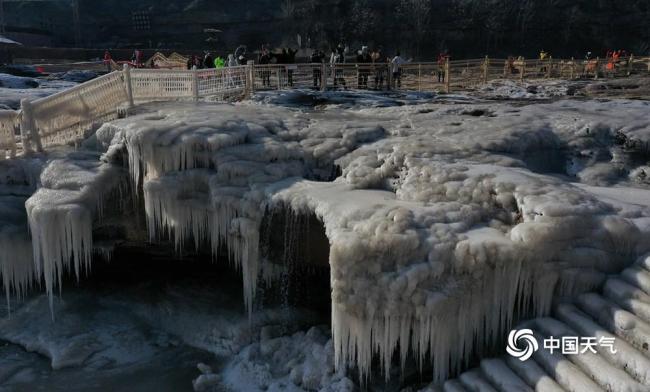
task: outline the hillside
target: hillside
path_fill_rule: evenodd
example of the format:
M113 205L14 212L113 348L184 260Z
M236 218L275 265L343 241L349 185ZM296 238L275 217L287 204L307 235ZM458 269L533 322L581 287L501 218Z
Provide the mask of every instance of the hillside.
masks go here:
M302 46L319 46L326 49L342 40L354 47L364 44L381 45L391 52L399 49L413 57L429 58L442 49L448 49L456 58L495 55L521 54L530 57L543 48L557 57L583 56L587 50L599 55L609 49L625 49L637 54L647 54L650 48L650 3L646 0L632 0L624 2L612 0L317 0L243 0L239 1L173 0L162 3L154 0L133 1L123 0L94 1L80 0L82 46L99 47L134 47L229 50L241 44L255 49L265 42L277 47L287 45L297 47L300 34ZM9 21L18 20L23 28L33 22L35 28L43 27L42 14L35 11L41 4L15 2L6 4ZM57 37L55 44L66 46L74 43L68 15L64 12L56 12L45 28ZM211 34L204 32L209 28L223 31Z

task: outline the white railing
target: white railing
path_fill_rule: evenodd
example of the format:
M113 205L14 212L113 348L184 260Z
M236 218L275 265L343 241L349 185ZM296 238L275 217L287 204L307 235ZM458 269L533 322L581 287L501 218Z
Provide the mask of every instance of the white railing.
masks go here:
M32 120L39 139L34 143L40 148L46 148L50 146L64 144L81 140L85 137L85 132L92 128L98 121L104 121L117 118L118 107L127 101L127 94L121 72L114 72L50 96L33 101L30 105ZM34 132L29 133L33 138Z
M0 110L0 160L6 159L8 157L14 157L16 154L16 141L15 136L16 132L19 128L19 114L17 111L9 110Z
M196 97L203 97L227 94L245 93L250 83L250 79L251 67L245 66L233 67L193 71L196 79Z
M173 99L193 98L193 71L163 70L137 69L130 70L131 78L131 83L134 101L138 102L163 101Z
M650 72L650 58L625 58L614 63L610 60L558 60L492 59L449 60L444 63L410 63L402 65L398 74L393 74L390 64L315 64L259 65L200 70L131 69L127 67L53 95L30 102L23 99L20 111L0 111L0 159L15 155L17 150L28 152L33 149L42 150L56 145L77 143L85 138L87 132L104 121L117 118L122 109L129 109L137 103L176 100L198 100L203 97L214 96L221 98L233 95L244 95L256 90L308 88L324 90L328 88L373 89L393 89L411 91L435 91L468 90L495 79L512 79L551 78L572 79L581 77L620 76ZM17 143L18 129L21 136L21 143Z
M244 66L214 69L196 70L166 70L134 69L129 71L133 100L137 103L183 99L197 99L202 97L245 92L249 83L249 66Z

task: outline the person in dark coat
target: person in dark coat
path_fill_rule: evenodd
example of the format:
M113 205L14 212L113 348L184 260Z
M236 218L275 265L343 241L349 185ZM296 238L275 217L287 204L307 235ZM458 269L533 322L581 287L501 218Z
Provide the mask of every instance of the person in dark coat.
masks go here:
M321 68L324 61L324 57L325 57L323 52L317 49L312 52L310 59L310 63L313 64L313 88L317 88L321 87L322 72Z
M336 68L340 64L345 64L345 56L346 52L345 48L341 42L337 47L333 49L330 58L330 65L332 69L333 74L332 75L334 82L335 87L340 83L345 89L346 84L343 71L340 67Z
M204 68L215 68L214 60L210 53L206 53L203 61Z
M285 48L282 53L283 59L283 64L295 64L296 55L298 51L290 48ZM293 67L287 67L287 81L289 86L293 87L293 74L294 72Z
M370 66L368 65L372 63L372 58L368 50L368 46L363 46L361 50L359 51L357 56L358 78L358 89L368 89L368 81L370 73Z
M271 62L272 58L271 54L267 48L263 46L258 59L258 63L263 66L268 66ZM263 67L260 72L260 76L262 80L263 87L270 87L270 78L271 72L268 67Z

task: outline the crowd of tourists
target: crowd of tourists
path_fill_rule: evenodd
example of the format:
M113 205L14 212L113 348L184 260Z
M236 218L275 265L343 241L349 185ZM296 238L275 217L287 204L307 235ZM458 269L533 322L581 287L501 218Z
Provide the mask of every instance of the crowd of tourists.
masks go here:
M386 55L381 47L370 50L368 46L362 46L356 53L352 53L348 47L341 43L331 49L329 55L319 49L312 50L305 62L313 64L326 64L331 65L332 79L335 86L347 87L344 75L344 68L335 66L347 63L353 63L358 65L357 88L365 88L383 89L391 79L396 87L400 87L402 79L402 67L412 60L403 58L399 50L392 55ZM265 45L260 48L257 58L248 58L245 47L241 46L233 53L228 54L225 58L207 51L201 56L195 54L188 57L186 66L188 70L195 69L214 69L246 65L252 63L259 65L273 65L277 64L286 65L282 72L286 76L287 84L292 87L294 80L294 72L296 68L291 65L296 63L296 57L298 50L288 47L275 51L270 49L269 45ZM437 72L438 82L443 83L445 78L444 66L449 57L448 53L442 53L437 57L438 68ZM133 67L140 68L145 67L142 51L135 49L130 62ZM321 67L313 67L313 86L319 89L322 83L323 73ZM270 68L258 70L264 87L270 86L272 73ZM103 57L108 71L110 72L112 57L108 49Z
M348 46L340 43L332 48L327 53L320 49L314 49L307 53L303 53L300 63L308 63L312 64L311 77L314 88L321 88L327 77L334 86L347 88L349 83L356 84L354 88L383 90L391 82L393 87L401 88L403 68L412 60L404 58L399 50L388 56L381 46L371 49L363 44L358 51L351 51ZM298 50L288 47L272 50L269 45L263 45L255 55L249 56L244 45L225 57L208 52L201 55L189 55L187 62L187 69L214 69L252 64L258 65L257 70L263 87L271 87L272 75L276 74L285 81L288 86L294 86L294 75L297 69L296 60ZM599 62L604 65L605 72L612 72L633 58L624 50L608 50L604 58L593 58L592 52L585 53L583 71L586 75L597 72ZM434 67L433 77L440 83L444 83L447 75L446 69L450 56L447 52L441 52L437 57ZM509 56L505 64L505 74L515 74L523 72L526 63L523 57ZM538 59L538 71L542 74L549 74L552 57L549 52L541 49ZM139 68L146 67L141 50L135 50L130 62L132 66ZM104 56L107 72L111 71L113 61L110 53L107 49ZM278 68L272 66L280 64L285 66ZM150 66L155 68L156 64L152 61ZM351 68L357 76L351 76ZM344 66L347 62L352 65Z

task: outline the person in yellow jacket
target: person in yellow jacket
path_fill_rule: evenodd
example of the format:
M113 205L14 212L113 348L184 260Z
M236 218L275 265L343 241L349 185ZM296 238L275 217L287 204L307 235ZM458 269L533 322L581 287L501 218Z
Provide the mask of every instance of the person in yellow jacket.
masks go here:
M549 57L548 53L543 50L542 50L539 55L539 59L541 60L545 60Z
M221 68L225 67L225 60L219 56L217 56L214 61L215 67L216 68Z

